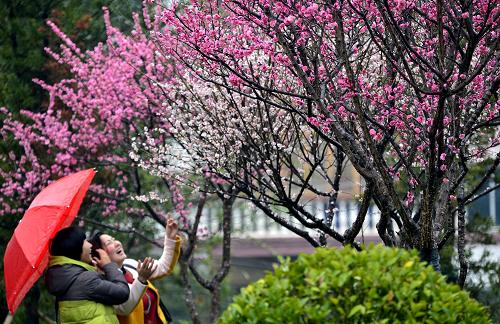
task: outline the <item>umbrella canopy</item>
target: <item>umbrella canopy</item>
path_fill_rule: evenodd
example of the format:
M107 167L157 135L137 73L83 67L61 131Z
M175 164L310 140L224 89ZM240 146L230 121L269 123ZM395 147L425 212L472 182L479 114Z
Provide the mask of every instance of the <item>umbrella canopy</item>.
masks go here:
M4 257L4 270L6 294L9 311L13 314L28 291L38 279L43 272L48 262L48 250L49 242L59 230L70 225L76 216L83 199L95 173L94 169L88 169L64 177L52 183L40 192L33 201L16 228L12 237L7 246Z

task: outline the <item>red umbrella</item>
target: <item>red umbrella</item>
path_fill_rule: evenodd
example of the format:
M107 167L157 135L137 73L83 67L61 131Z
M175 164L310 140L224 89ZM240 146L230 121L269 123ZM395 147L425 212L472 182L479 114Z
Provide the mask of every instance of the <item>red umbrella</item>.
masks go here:
M16 228L12 237L7 246L4 257L4 270L6 294L9 311L13 314L28 291L44 271L48 261L48 248L49 242L59 230L70 225L76 216L83 199L95 173L94 169L88 169L64 177L52 183L40 192L33 201Z

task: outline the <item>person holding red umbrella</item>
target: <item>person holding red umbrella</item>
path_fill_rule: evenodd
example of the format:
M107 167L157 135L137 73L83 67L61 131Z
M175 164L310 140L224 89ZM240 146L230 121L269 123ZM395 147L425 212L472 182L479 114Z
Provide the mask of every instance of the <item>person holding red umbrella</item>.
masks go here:
M6 247L4 257L4 279L6 299L10 314L6 320L11 320L16 310L29 290L43 273L49 261L49 243L55 236L58 231L71 225L76 216L90 184L96 172L94 169L87 169L69 175L52 182L36 196L20 221Z
M45 280L48 292L56 296L56 317L59 323L90 323L94 324L103 323L119 323L112 305L117 305L126 302L130 292L127 281L117 264L111 261L106 251L97 248L98 257L91 257L91 244L86 239L84 232L76 227L69 227L61 230L57 233L51 242L49 250L51 255L49 259L49 267L46 273ZM94 263L101 270L103 274L97 273Z

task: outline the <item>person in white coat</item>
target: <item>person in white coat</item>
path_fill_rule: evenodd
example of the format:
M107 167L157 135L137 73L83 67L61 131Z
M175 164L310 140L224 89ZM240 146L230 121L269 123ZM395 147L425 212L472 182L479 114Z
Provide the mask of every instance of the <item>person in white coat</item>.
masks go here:
M129 284L130 290L129 298L125 303L113 306L121 324L146 324L167 323L171 320L170 315L161 300L158 291L151 282L164 277L172 273L180 254L180 247L181 239L178 233L178 225L171 217L166 222L163 253L159 259L145 258L142 262L131 259L128 259L121 242L109 235L101 232L96 233L90 241L95 248L102 248L107 252L111 260L119 265L123 272Z

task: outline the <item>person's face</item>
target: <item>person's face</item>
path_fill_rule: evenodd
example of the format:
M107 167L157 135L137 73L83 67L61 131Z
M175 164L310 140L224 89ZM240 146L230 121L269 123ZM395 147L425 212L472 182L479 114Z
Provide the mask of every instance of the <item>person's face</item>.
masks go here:
M111 261L116 263L120 266L122 266L124 261L127 257L123 249L121 242L117 240L113 237L109 235L105 234L104 234L100 236L102 247L109 255Z
M82 253L80 258L82 262L84 262L92 265L93 263L92 264L91 250L92 244L86 240L84 240L82 248Z

